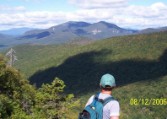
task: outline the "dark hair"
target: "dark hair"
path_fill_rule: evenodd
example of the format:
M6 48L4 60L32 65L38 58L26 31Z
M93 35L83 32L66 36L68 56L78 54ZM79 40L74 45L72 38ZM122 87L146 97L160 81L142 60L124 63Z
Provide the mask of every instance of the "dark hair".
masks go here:
M102 89L106 91L112 91L113 88L116 88L114 87L112 87L108 85L107 85L104 87L101 86L101 90Z

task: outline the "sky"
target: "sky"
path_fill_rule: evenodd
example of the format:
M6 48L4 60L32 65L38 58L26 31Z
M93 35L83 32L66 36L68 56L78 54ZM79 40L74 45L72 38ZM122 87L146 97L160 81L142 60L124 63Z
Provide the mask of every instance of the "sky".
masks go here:
M99 22L100 21L104 21L115 24L121 27L125 28L136 29L155 28L160 27L167 26L167 0L0 0L0 30L4 30L14 28L28 27L31 28L47 28L70 21L83 21L91 23Z

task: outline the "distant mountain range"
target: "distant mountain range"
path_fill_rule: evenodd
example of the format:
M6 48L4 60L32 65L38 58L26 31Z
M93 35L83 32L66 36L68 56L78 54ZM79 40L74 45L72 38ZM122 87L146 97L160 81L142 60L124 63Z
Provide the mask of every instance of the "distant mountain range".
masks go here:
M35 30L26 32L21 38L22 39L54 39L56 43L57 42L65 42L71 40L78 39L76 38L83 37L88 38L92 40L97 40L111 37L116 36L131 34L137 32L136 30L130 30L121 28L114 24L109 23L102 21L101 21L97 23L92 24L84 22L73 22L71 21L66 23L51 27L51 28L43 30Z
M6 35L14 36L18 36L23 35L25 32L35 29L33 28L21 27L23 28L15 28L7 30L1 30L0 33Z
M4 48L12 44L10 44L12 41L13 37L9 36L10 35L5 35L0 33L0 49Z
M24 28L12 29L4 31L0 31L0 48L4 47L9 46L27 43L36 44L57 44L71 42L78 40L76 39L89 40L98 40L112 37L119 36L135 34L142 34L156 32L163 31L167 30L167 27L163 27L155 29L151 28L140 30L134 30L118 27L120 26L103 21L91 24L86 22L80 22L70 21L59 25L53 26L47 29L40 29Z
M161 27L159 28L149 28L138 31L138 34L143 34L150 33L163 31L167 31L167 27Z

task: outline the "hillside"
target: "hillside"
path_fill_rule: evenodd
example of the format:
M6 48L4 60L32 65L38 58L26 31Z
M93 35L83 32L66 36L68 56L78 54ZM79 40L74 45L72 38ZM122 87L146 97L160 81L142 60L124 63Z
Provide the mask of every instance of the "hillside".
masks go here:
M114 95L120 102L122 112L121 113L121 117L124 119L154 119L152 118L162 119L167 117L165 111L167 108L167 104L165 103L161 105L130 105L130 101L132 98L141 99L139 98L150 99L167 99L167 44L166 40L167 36L167 32L161 32L152 34L117 37L104 40L98 41L83 45L74 44L54 45L37 45L25 45L13 48L16 50L19 61L16 63L16 67L28 77L31 82L39 86L43 83L47 82L51 82L55 77L59 77L60 79L64 80L66 85L67 85L66 92L74 93L77 97L81 99L81 107L83 107L88 97L98 90L99 84L99 80L102 74L107 72L112 74L115 76L118 87L114 92ZM75 110L72 112L78 112L81 108ZM76 118L75 116L70 118L72 119Z

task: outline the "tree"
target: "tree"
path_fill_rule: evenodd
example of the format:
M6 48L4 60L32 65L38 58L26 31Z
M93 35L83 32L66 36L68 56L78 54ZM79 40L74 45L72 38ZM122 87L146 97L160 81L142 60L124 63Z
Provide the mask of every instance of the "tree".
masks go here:
M7 64L10 66L13 66L14 62L18 59L17 58L15 55L16 53L14 49L13 51L12 47L6 54L7 57L9 57L9 60Z
M2 112L0 112L2 118L6 117L10 117L17 109L21 109L27 114L31 112L31 108L29 108L33 105L34 101L35 93L35 88L31 85L29 84L28 80L24 79L22 75L15 69L11 67L6 66L6 62L4 60L2 56L0 56L0 92L1 99L0 97L1 108L3 108ZM10 105L10 111L8 108Z
M65 113L72 107L74 103L72 99L75 96L72 94L67 95L63 94L63 91L65 87L65 85L63 81L57 78L55 78L55 79L50 85L48 84L43 84L41 88L38 91L36 99L37 99L38 105L37 105L39 109L43 111L46 116L46 118L51 119L61 119L65 118L66 114Z
M6 62L2 56L0 56L0 108L0 118L6 119L10 118L15 119L30 119L34 118L47 119L64 119L66 116L66 112L73 107L77 105L78 101L73 101L73 99L74 95L72 94L67 95L63 93L65 86L64 82L61 80L57 78L50 84L43 84L41 88L37 89L33 86L31 84L30 85L28 80L24 79L20 72L15 69L11 67L6 66Z

